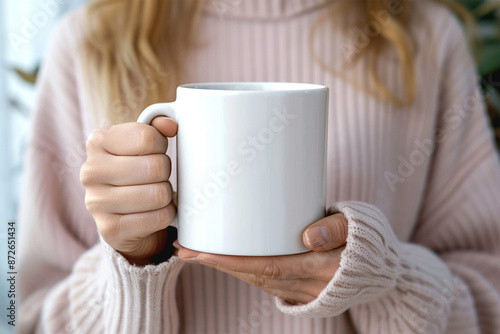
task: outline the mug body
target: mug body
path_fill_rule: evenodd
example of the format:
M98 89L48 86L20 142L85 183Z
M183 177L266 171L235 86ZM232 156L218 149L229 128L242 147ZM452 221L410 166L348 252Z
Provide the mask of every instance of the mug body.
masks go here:
M302 234L305 228L325 215L326 175L325 171L326 137L328 106L328 88L318 85L294 83L264 83L218 83L192 84L180 86L177 91L177 100L173 103L178 124L177 146L178 194L178 239L181 246L203 252L233 255L264 256L292 254L308 251L302 241Z

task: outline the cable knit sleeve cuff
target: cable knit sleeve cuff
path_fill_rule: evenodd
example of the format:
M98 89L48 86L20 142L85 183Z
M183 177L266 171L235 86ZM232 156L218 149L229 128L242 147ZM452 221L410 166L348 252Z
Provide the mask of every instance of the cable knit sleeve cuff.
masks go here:
M107 244L101 239L101 243L106 251L104 274L109 278L107 290L107 295L105 311L105 322L109 327L106 332L113 333L148 333L175 332L178 322L178 317L175 296L175 287L178 275L183 265L182 261L176 256L172 256L169 260L156 265L136 266L129 263L122 255Z
M384 215L373 206L358 202L339 202L330 207L328 214L342 212L349 222L346 249L342 252L340 266L333 278L315 300L307 304L294 306L277 297L277 307L286 314L316 317L329 317L338 315L349 309L355 312L365 312L365 316L375 321L362 321L367 324L378 322L383 316L387 319L396 319L392 324L398 321L403 322L397 326L402 329L413 326L418 322L427 324L431 323L442 329L446 324L442 320L449 310L449 301L436 301L442 304L439 316L434 317L430 312L429 304L442 296L447 284L451 286L453 278L443 262L435 255L423 247L402 243L397 240L390 225ZM414 317L413 324L404 324L410 317Z

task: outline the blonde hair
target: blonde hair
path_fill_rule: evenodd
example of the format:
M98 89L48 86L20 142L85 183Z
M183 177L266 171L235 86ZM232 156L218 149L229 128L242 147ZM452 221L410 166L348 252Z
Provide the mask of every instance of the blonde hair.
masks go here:
M414 47L411 34L408 29L408 25L411 18L412 0L362 0L358 1L346 0L341 0L337 6L333 7L317 20L310 31L309 46L314 60L324 70L340 78L362 91L380 100L387 101L396 106L402 108L413 105L416 98L416 80L414 58ZM321 58L316 51L314 44L314 36L324 23L331 21L342 13L357 5L362 6L355 12L362 15L356 16L354 22L346 20L340 20L339 28L346 27L353 31L355 27L359 31L366 32L372 36L365 36L368 40L361 53L358 49L353 55L345 55L349 63L355 63L362 56L367 58L368 64L368 81L365 81L365 85L359 81L353 80L341 72L331 67L327 60ZM403 96L398 96L383 82L377 71L377 63L385 46L395 48L399 60L403 85ZM455 12L465 24L469 41L475 52L476 49L474 44L476 27L474 18L463 6L450 0L428 0L441 4ZM377 21L376 15L384 15L388 18L383 24ZM375 32L369 32L373 27L377 28Z
M183 66L182 59L189 50L196 45L197 25L206 0L97 0L88 5L86 15L86 40L87 44L85 60L86 85L97 93L97 100L93 108L93 117L96 124L104 119L117 123L135 120L144 107L154 102L173 100L176 86L180 83ZM396 13L385 10L394 0L339 0L338 4L318 20L311 29L310 46L313 58L325 71L343 77L315 52L313 40L316 32L323 24L356 3L363 6L358 24L363 25L370 24L370 13L383 11L390 18L377 35L372 38L361 55L369 58L369 69L370 87L361 87L364 91L380 99L388 101L398 106L412 105L416 97L415 69L412 48L412 41L407 26L410 16L411 0L398 0L401 10ZM376 70L380 54L384 47L393 47L396 51L399 59L404 87L404 97L398 96L382 81ZM456 11L470 27L474 21L472 17L462 6L447 0L432 0L443 4ZM353 57L355 61L361 57L360 52ZM356 86L356 82L349 82Z
M85 81L87 86L96 93L92 106L93 120L96 125L105 121L115 124L135 120L144 107L150 104L174 98L175 88L179 82L183 64L182 59L185 54L194 44L198 21L204 4L204 0L98 0L90 3L86 9L84 60Z

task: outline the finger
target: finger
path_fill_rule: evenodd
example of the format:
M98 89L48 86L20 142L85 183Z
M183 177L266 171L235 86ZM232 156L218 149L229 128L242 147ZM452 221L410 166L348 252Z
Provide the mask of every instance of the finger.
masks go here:
M157 116L159 117L155 117L151 123L151 125L157 129L163 136L168 137L172 137L176 135L177 134L178 126L176 122L172 119L164 116Z
M313 279L299 279L279 280L267 279L251 274L228 270L213 263L202 257L200 261L197 256L205 254L184 248L175 240L174 245L176 249L176 255L182 259L189 263L200 263L231 275L245 282L260 288L270 294L296 303L307 303L315 299L328 283L328 281L324 282Z
M81 181L83 184L96 183L103 183L116 186L137 185L163 182L169 179L171 171L171 159L165 154L159 154L155 154L140 156L118 156L107 154L103 154L94 159L101 159L101 161L90 161L85 163L82 168L81 175Z
M179 254L180 259L191 259L191 262L198 261L207 266L223 271L231 271L252 274L260 277L276 279L313 278L328 281L332 278L337 268L334 264L338 261L334 258L339 256L340 252L328 253L315 253L311 252L293 255L279 256L248 257L246 256L231 256L203 253L180 247Z
M346 242L348 231L348 222L344 215L339 213L324 218L310 225L303 233L303 242L305 246L314 251L328 251L339 247L345 244Z
M276 289L264 289L266 288L262 289L262 290L271 295L282 299L293 305L307 304L315 299L316 298L307 294L296 291L291 291Z
M100 218L95 220L101 235L106 241L116 244L114 240L118 241L143 239L158 232L166 229L174 219L176 212L175 206L172 203L162 209L133 214L121 215L112 214L99 217Z
M231 271L210 262L209 263L205 257L200 261L197 256L204 254L199 252L183 248L176 240L173 245L176 249L176 255L187 262L192 263L200 263L214 268L220 271L225 272L247 283L251 284L260 288L264 291L274 296L282 298L288 301L305 304L315 299L328 283L309 279L272 280L245 273L232 271Z
M178 257L187 262L194 263L198 263L200 262L197 257L201 254L201 252L195 251L184 247L179 244L178 240L177 240L173 243L174 249L175 247L178 251Z
M178 193L176 192L173 193L173 198L172 200L176 206L178 203Z
M140 123L133 122L115 125L105 129L98 130L89 137L88 145L95 143L100 144L104 150L111 154L118 155L126 155L130 156L139 155L145 155L157 153L166 153L168 141L155 127Z
M101 187L98 191L91 192L86 195L86 205L90 212L108 212L118 214L127 214L151 211L159 209L168 205L172 199L172 187L169 182L162 182L158 183L141 185L123 186L118 187L112 186Z
M328 282L321 281L316 279L297 279L275 280L269 279L251 274L221 270L247 283L262 289L278 289L289 291L304 293L314 297L318 296L321 291L325 288Z

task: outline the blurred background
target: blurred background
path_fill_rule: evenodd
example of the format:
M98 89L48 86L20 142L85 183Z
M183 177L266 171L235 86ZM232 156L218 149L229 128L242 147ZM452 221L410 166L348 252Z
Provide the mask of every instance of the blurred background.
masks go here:
M26 138L29 132L29 116L33 106L37 73L41 63L48 38L57 20L68 11L82 4L89 0L0 0L0 163L0 255L0 309L5 310L8 304L6 275L7 269L6 248L7 232L7 222L16 220L18 203L22 200L19 196L23 166L23 156ZM481 84L488 101L488 110L495 133L497 143L500 148L500 0L455 0L469 9L477 19L480 42L477 52L478 56L478 70L481 76ZM0 333L14 333L14 327L7 325L6 311L1 311Z
M43 59L44 50L54 25L64 13L86 2L86 0L0 0L0 246L0 310L0 334L6 334L15 333L15 328L7 324L6 311L8 301L7 294L7 239L7 222L16 220L18 204L20 200L19 196L23 166L23 156L26 138L29 132L29 116L32 109L34 100L36 75Z

